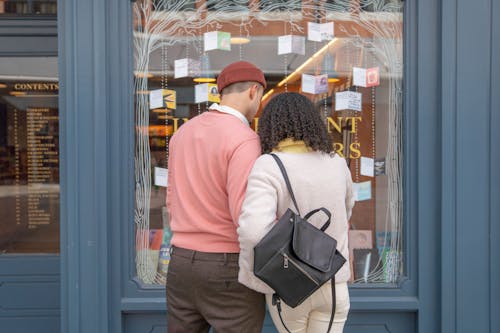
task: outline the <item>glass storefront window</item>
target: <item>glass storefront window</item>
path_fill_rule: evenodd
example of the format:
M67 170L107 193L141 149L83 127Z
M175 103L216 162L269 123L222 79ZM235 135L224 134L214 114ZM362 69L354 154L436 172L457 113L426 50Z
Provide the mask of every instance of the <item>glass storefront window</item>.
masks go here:
M0 253L59 253L59 134L57 58L0 58Z
M218 96L210 94L214 79L225 65L238 60L248 60L264 70L268 86L262 100L263 107L273 95L286 91L301 92L313 101L332 134L334 149L348 161L357 193L357 201L350 224L352 284L380 283L396 285L403 274L402 154L403 8L401 0L330 0L323 2L291 0L211 1L176 1L174 8L168 0L143 1L134 3L136 154L136 210L135 214L137 274L140 280L149 284L165 283L170 233L165 202L167 179L163 176L168 168L168 142L175 131L191 118L205 111ZM214 47L206 49L207 38L214 42ZM258 114L251 126L258 131Z
M19 16L28 15L50 15L52 16L57 14L57 0L0 0L0 15L6 14Z

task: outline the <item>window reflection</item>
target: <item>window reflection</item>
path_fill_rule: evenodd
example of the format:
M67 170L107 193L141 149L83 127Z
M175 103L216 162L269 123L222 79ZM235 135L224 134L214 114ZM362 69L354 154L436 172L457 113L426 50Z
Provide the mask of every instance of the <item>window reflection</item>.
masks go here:
M50 71L51 65L55 66L56 60L48 58L0 58L0 251L4 253L59 253L59 138L58 83L55 77L41 77L39 67ZM20 67L25 70L17 71ZM53 75L57 72L53 68Z
M135 21L135 53L136 175L136 260L139 279L146 283L164 283L165 264L169 260L162 256L162 249L169 246L168 214L165 205L165 186L156 181L158 169L168 169L167 156L169 139L186 121L205 111L212 101L196 80L215 78L224 66L236 60L248 60L264 70L268 86L262 101L263 107L275 93L294 91L302 93L312 100L323 116L333 137L334 150L348 161L357 192L357 202L352 216L350 232L352 283L397 283L403 274L402 132L402 68L403 8L401 0L330 0L322 2L293 0L217 1L200 1L189 21L183 20L183 16L172 12L158 20L153 11L135 12L142 18ZM175 92L175 106L150 107L150 93L161 89L171 95ZM304 86L305 75L311 77L325 75L324 79ZM214 48L206 50L206 38L220 38ZM224 33L230 33L231 48L223 48ZM299 38L278 44L279 37L288 35ZM196 62L208 64L203 71L196 73ZM310 23L316 24L316 36L309 35ZM328 82L320 94L316 82ZM175 63L182 60L184 65L182 74ZM258 131L258 114L251 126ZM149 3L144 0L136 3L135 7ZM206 32L223 32L207 37ZM169 1L156 0L157 5ZM189 0L176 2L180 6ZM235 11L239 7L248 9Z
M301 9L301 5L302 1L298 0L259 0L260 8L263 11L268 11L272 12L277 11L289 11L291 10L296 11L300 11Z
M57 0L44 0L40 1L32 0L0 0L0 14L31 15L57 15Z

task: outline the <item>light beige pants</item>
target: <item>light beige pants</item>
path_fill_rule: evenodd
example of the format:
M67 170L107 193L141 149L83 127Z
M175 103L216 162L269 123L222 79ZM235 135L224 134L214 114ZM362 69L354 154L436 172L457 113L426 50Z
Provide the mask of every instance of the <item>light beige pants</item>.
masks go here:
M281 315L289 331L293 333L326 333L331 315L332 306L331 283L326 283L301 304L295 308L291 308L281 301L282 307ZM333 324L329 333L342 333L349 310L350 306L350 302L347 283L336 283L336 311ZM266 300L269 312L276 327L280 333L287 333L281 322L278 314L277 307L272 305L272 295L268 294Z

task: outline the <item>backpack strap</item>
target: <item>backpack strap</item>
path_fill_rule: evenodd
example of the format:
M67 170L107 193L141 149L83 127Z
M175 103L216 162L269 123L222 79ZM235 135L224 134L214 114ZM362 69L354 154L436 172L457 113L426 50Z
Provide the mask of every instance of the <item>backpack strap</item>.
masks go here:
M336 291L335 276L333 276L331 280L331 285L332 293L331 291L332 299L332 311L328 328L327 333L330 332L331 327L332 327L335 314L336 310Z
M331 214L326 208L322 207L311 211L307 214L304 217L304 219L308 220L311 216L320 211L322 211L327 217L328 218L324 225L322 226L320 230L324 232L329 226L331 222Z
M270 155L274 158L279 167L284 179L291 198L299 216L302 216L298 207L288 176L285 168L280 158L276 154L272 153ZM321 211L327 216L327 220L321 228L320 231L325 231L329 227L331 219L331 214L328 210L322 207L312 211L305 215L306 220L317 212Z
M332 310L330 319L327 331L327 333L329 333L332 326L336 310L336 297L335 282L335 278L334 276L331 280L331 285L332 293L331 291L332 299ZM279 317L282 324L285 329L288 333L292 333L290 331L285 324L281 313L282 309L281 308L281 301L279 297L275 292L272 297L272 305L275 305L277 308Z
M301 216L290 182L285 168L282 162L279 157L275 154L271 153L270 155L274 158L279 167L285 181L288 190L295 207L297 209L297 213ZM328 328L327 333L329 332L333 324L334 317L336 310L336 298L335 281L335 277L331 278L332 300L332 311ZM281 300L275 292L272 297L272 305L275 305L277 308L279 317L281 322L283 326L287 332L291 333L285 324L281 314ZM331 216L330 212L323 208L320 208L309 213L307 216L308 217L319 211L323 211L328 215L328 220L326 224L320 229L324 232L329 225Z
M285 181L288 190L295 207L297 211L298 215L302 216L300 213L294 194L285 168L282 162L279 157L275 154L271 153L270 155L274 158L279 167Z
M281 314L281 301L279 297L275 292L272 297L272 305L275 305L277 308L279 317L282 324L285 329L288 333L291 333L285 324Z

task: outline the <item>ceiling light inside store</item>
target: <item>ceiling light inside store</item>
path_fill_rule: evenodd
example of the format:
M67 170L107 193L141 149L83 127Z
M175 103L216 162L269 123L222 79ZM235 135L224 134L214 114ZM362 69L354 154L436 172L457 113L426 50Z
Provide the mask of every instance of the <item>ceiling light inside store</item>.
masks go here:
M261 101L264 101L265 100L274 93L274 91L276 90L272 89L270 90L262 97Z
M282 86L296 77L295 76L302 74L302 70L303 70L311 63L324 53L326 51L328 51L329 47L335 44L336 41L338 41L338 38L334 38L327 44L314 54L306 61L301 65L293 72L282 80L282 81L277 84L277 88Z
M148 72L148 73L136 71L134 71L134 75L139 78L145 78L143 77L152 78L153 76L153 74L152 74Z
M193 81L197 83L209 83L214 82L217 80L214 78L204 78L200 77L198 78L194 78Z
M17 92L19 93L23 93L25 94L13 95L17 97L28 98L45 98L58 97L58 94L28 94L24 92Z
M165 114L170 112L173 110L167 109L153 109L152 112L155 113L165 113Z
M18 97L19 96L23 96L27 95L27 93L23 91L12 91L8 93L10 94L10 95Z
M231 44L246 44L250 42L250 40L249 38L241 37L232 37L231 40Z

